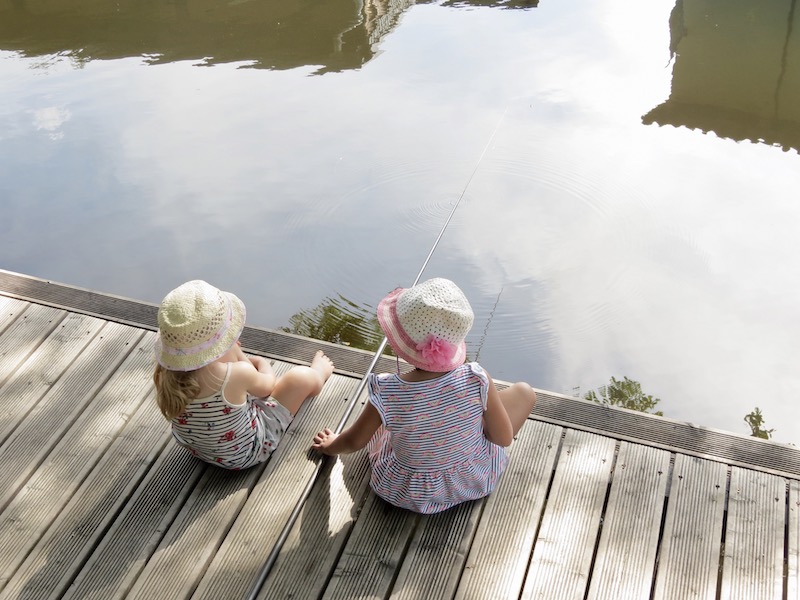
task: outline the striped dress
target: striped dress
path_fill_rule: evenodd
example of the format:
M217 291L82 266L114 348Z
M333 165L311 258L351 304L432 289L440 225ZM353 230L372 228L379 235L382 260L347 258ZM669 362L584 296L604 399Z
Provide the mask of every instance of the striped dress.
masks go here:
M376 494L394 505L421 513L436 513L468 500L484 497L493 491L508 461L504 448L489 442L484 435L483 418L488 396L488 378L478 363L467 363L437 379L420 382L406 382L393 374L371 375L369 381L369 400L380 414L383 425L371 441L369 454L372 469L370 485Z
M270 398L260 399L250 396L243 405L230 404L224 396L224 390L231 372L229 363L221 389L212 396L195 400L187 406L184 412L171 421L172 433L176 442L204 461L229 469L244 469L264 461L271 455L292 419L291 414L284 406Z

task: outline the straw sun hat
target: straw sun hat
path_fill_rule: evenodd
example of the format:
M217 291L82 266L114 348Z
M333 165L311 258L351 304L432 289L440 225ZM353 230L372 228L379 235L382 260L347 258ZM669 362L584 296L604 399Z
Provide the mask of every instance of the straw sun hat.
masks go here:
M390 345L397 355L416 367L427 371L447 372L464 363L466 356L465 338L472 326L474 317L470 304L461 290L453 281L435 277L412 288L399 288L388 294L378 305L377 316L381 327Z
M242 301L234 295L220 290L201 280L194 280L183 284L169 293L163 300L158 311L159 332L155 344L155 354L160 365L167 369L175 371L190 371L198 369L216 360L225 354L238 339L244 326L246 310Z

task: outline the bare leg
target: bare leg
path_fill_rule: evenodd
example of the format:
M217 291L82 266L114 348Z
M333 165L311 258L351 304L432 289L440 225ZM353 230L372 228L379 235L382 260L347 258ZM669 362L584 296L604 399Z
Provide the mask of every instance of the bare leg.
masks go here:
M334 366L331 360L320 350L315 355L310 366L298 366L294 367L279 377L273 390L272 396L288 409L291 414L295 415L305 400L319 394L324 384L332 374Z
M522 382L517 382L509 387L498 391L500 399L506 410L512 425L514 436L516 436L536 404L536 394L529 384Z

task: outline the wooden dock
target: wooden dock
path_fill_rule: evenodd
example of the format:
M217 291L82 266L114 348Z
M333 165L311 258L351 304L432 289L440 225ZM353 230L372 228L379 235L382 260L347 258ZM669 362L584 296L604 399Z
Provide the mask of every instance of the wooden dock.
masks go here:
M248 326L242 338L246 351L271 356L278 372L309 360L321 345L338 366L322 393L301 410L275 454L266 464L243 472L228 472L197 461L171 441L169 428L155 406L151 379L156 306L0 270L0 598L247 599L278 541L283 542L257 598L330 599L675 599L800 599L800 449L790 446L595 404L538 389L539 403L510 449L511 463L492 496L428 517L393 508L374 496L367 485L369 469L364 452L324 461L309 450L313 432L339 422L373 356L366 352ZM381 360L379 370L392 369L395 362ZM351 419L365 400L362 394Z

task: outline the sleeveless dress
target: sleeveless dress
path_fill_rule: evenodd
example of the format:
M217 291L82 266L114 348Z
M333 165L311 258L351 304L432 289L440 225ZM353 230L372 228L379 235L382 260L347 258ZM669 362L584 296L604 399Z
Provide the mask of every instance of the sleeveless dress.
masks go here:
M376 494L391 504L420 513L436 513L468 500L484 497L493 491L508 462L504 448L488 441L484 435L483 421L488 395L488 378L478 363L467 363L436 379L420 382L406 382L393 374L371 375L368 381L369 400L379 413L383 424L370 442L369 455L372 468L370 486Z
M195 400L188 405L183 413L171 420L172 434L176 442L187 449L199 459L229 469L244 469L264 461L271 455L292 420L291 412L271 397L262 399L249 396L243 405L230 404L224 396L224 390L230 374L229 364L220 390L213 395Z

